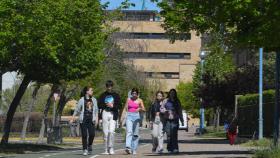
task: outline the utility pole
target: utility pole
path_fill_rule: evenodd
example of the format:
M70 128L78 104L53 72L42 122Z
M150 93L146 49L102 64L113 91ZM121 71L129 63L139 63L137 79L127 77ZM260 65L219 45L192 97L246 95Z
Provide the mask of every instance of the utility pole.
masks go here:
M258 138L261 139L263 138L263 48L260 48L259 53L259 133L258 131L259 135Z
M141 10L145 10L146 9L145 2L146 4L145 0L142 0L142 6Z

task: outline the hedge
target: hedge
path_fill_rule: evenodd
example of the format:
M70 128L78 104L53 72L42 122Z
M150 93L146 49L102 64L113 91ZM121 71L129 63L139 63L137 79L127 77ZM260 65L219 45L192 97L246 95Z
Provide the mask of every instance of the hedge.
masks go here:
M259 112L259 94L247 94L238 98L238 110L239 130L239 135L242 136L257 136L258 132ZM273 120L275 100L275 91L273 90L268 90L263 92L263 128L264 136L265 136L269 137L273 135Z

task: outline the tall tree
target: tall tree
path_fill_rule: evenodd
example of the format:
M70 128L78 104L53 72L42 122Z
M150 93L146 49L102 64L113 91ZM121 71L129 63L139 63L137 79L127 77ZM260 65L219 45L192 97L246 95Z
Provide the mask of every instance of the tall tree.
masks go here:
M104 15L98 0L79 0L75 1L67 0L58 1L48 0L31 1L19 0L5 0L1 2L0 19L12 25L12 29L7 26L2 28L0 34L9 34L0 39L1 49L4 54L9 57L15 54L19 72L25 76L9 108L4 128L4 132L1 143L8 143L10 129L13 117L20 100L24 93L30 81L37 81L41 83L58 83L62 80L71 80L87 76L93 71L102 60L104 56L102 52L104 38L107 36L103 31L103 25Z

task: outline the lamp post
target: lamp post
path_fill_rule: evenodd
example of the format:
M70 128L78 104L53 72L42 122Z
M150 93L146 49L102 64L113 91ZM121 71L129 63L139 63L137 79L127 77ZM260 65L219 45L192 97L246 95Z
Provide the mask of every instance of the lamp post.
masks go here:
M261 139L263 138L263 48L260 48L259 51L259 134L258 138Z
M200 134L204 133L203 132L204 127L205 113L204 115L205 109L204 110L203 100L201 96L201 100L200 113ZM204 67L204 62L206 55L206 51L202 50L202 52L201 50L199 56L201 60L201 86L203 82L203 77L204 69L203 71Z

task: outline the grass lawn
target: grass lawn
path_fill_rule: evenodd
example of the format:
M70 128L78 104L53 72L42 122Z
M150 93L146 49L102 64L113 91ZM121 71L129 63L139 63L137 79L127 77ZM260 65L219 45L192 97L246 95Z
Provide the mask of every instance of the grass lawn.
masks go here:
M199 137L206 138L211 138L215 137L218 138L222 138L226 139L226 133L224 129L223 130L223 126L219 126L218 129L219 130L215 130L213 126L210 126L206 127L206 133L205 133Z

